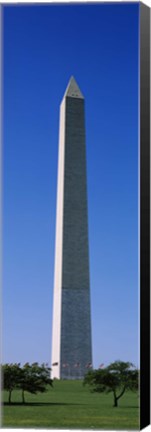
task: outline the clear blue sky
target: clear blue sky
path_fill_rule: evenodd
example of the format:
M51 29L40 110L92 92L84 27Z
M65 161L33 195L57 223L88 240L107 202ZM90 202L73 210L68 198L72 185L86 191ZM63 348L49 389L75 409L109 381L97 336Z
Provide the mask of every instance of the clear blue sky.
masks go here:
M93 4L89 5L5 6L3 23L4 29L3 45L4 49L4 77L3 132L4 136L3 155L3 346L3 362L50 362L51 354L52 301L53 295L55 229L57 179L59 106L71 75L75 77L85 97L86 110L87 165L91 294L93 365L97 368L100 363L107 364L117 359L132 361L138 366L138 175L138 46L139 4Z

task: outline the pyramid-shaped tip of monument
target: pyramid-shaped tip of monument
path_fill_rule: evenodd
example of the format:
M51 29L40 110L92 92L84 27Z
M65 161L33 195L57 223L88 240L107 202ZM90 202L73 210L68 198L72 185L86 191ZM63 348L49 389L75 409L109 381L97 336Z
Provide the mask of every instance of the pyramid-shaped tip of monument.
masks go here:
M74 77L72 75L69 81L68 85L65 92L64 97L70 97L84 99L84 97Z

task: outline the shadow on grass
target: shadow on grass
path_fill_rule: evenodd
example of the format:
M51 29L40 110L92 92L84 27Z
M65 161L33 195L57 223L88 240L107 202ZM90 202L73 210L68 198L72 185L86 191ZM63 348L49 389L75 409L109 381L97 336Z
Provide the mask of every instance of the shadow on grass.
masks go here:
M118 408L122 408L123 409L124 408L129 409L133 408L131 409L139 409L139 406L122 406Z
M71 406L80 405L84 405L86 404L76 403L67 403L69 402L64 403L48 402L24 402L26 403L18 402L12 402L10 405L8 402L4 402L3 405L6 406L10 406L8 407L15 406L20 406L24 407L25 406L68 406L66 405Z
M20 406L24 407L29 406L33 407L34 406L79 406L77 405L83 406L81 405L85 406L87 404L64 402L66 403L58 402L25 402L24 404L21 402L12 402L10 405L8 402L4 402L3 405L6 406L10 406L8 407L15 406ZM119 409L139 409L139 406L135 406L137 405L133 406L121 406L117 407L117 411Z

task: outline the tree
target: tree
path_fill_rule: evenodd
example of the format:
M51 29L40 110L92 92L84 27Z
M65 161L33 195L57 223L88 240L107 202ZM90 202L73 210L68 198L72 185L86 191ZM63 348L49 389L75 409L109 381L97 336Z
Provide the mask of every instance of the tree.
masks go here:
M9 392L9 400L8 398L9 404L11 404L11 399L12 391L18 387L20 379L20 373L21 369L20 368L20 364L5 364L3 365L2 366L2 374L3 384L3 388Z
M25 403L25 391L35 394L39 392L44 392L47 390L47 386L49 385L53 386L53 382L50 378L50 368L44 363L40 366L36 363L31 364L27 363L22 367L20 367L20 364L6 364L2 365L3 388L9 392L9 402L11 405L11 397L13 389L20 389L22 392L22 402Z
M84 381L84 385L86 384L90 385L92 391L97 392L103 392L107 393L112 392L114 400L114 407L118 407L118 400L124 395L125 391L129 390L136 391L138 390L138 371L133 364L129 362L116 361L107 367L103 369L89 371L85 376Z
M43 363L40 367L37 362L30 365L29 363L26 363L21 370L20 381L19 383L19 387L22 391L22 402L25 403L25 391L29 392L33 394L37 394L39 392L44 392L47 390L47 386L49 385L53 386L53 382L50 378L50 368L46 365Z

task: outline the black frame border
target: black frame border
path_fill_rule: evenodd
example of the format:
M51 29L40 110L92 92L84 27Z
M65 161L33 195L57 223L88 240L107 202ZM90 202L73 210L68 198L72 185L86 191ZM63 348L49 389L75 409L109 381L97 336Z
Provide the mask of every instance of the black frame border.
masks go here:
M140 2L140 430L150 424L150 8L144 4Z

